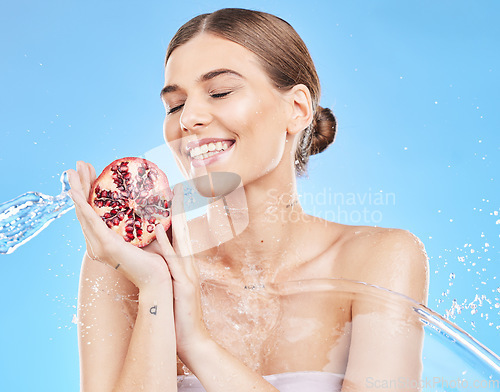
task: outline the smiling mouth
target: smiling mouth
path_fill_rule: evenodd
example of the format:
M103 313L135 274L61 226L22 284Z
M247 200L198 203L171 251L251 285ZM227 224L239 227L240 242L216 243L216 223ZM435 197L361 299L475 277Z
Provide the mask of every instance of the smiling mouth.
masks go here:
M232 146L235 142L235 140L219 140L217 141L211 141L197 146L189 150L189 156L194 160L203 160L223 152Z

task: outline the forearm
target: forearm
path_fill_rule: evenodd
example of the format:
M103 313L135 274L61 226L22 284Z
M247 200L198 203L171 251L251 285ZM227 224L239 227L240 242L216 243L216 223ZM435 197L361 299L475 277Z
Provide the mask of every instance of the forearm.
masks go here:
M139 304L137 316L125 361L117 384L113 392L137 391L138 390L172 392L177 390L176 351L172 293L165 287L149 287L140 291L139 296Z
M214 341L209 339L197 347L196 352L191 355L192 360L186 360L185 364L198 378L207 392L232 392L236 391L243 392L247 391L258 392L274 392L278 391L261 376L249 368L239 360L233 356Z

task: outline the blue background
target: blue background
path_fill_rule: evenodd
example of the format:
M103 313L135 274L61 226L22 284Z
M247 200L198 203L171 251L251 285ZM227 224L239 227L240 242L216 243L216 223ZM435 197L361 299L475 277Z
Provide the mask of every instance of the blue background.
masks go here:
M349 224L362 224L404 228L416 234L424 243L430 258L430 286L429 307L448 318L494 351L500 353L499 278L500 191L498 186L500 105L499 5L497 1L271 1L195 1L182 3L169 1L30 1L0 2L0 169L2 180L0 203L32 190L52 195L60 193L59 175L80 159L92 162L99 171L115 158L163 151L162 126L164 112L158 95L163 83L163 59L168 42L179 26L197 14L231 6L252 8L274 13L291 23L306 42L316 63L323 89L322 105L333 108L340 124L336 144L310 161L309 176L299 182L305 208L315 214ZM2 283L0 337L0 390L78 390L78 358L75 315L80 261L84 251L83 240L74 212L70 212L11 255L0 255ZM182 180L175 166L165 168L172 184ZM323 200L321 195L337 194L336 205ZM377 193L384 195L382 205L374 202Z

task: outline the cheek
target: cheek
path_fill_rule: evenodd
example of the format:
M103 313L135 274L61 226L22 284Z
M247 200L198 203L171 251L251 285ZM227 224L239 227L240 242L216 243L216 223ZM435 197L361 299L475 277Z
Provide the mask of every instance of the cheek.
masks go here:
M246 100L235 100L226 105L222 105L217 111L218 122L219 122L228 130L235 132L239 137L243 137L246 132L250 129L252 115L250 115L251 111L251 103Z
M251 127L252 131L247 140L243 143L247 160L249 163L251 160L262 173L268 173L276 168L283 158L286 146L286 132L283 128L280 119L268 111L254 113L255 117L251 121Z
M285 131L279 135L275 136L272 141L266 146L267 148L263 152L269 161L266 170L269 171L275 169L278 164L280 163L284 156L285 147L286 143L286 136Z
M283 159L286 148L287 133L286 128L286 118L280 106L277 102L271 101L270 105L275 109L273 111L261 106L255 116L256 134L255 139L260 144L255 147L265 162L261 162L266 166L262 169L267 172L276 168Z
M247 139L246 142L252 142L261 143L263 137L268 137L272 139L274 135L284 129L281 123L281 116L270 109L276 106L266 97L249 96L242 99L236 100L223 107L218 113L219 120L227 129L232 130L241 138Z
M166 116L163 122L163 132L164 138L167 143L171 140L172 136L172 125L170 119L169 121L167 117Z
M179 150L181 141L179 132L180 132L179 128L172 120L164 119L163 126L163 133L164 139L173 152L177 153Z
M227 127L235 130L241 140L240 150L246 162L252 161L262 172L268 172L274 169L282 159L286 145L286 126L285 117L280 105L273 96L263 96L259 97L254 97L231 107L227 111L224 116Z
M170 149L175 159L177 166L186 179L189 179L188 172L189 162L185 156L181 152L182 144L182 140L180 137L180 129L173 121L165 119L163 125L163 131L164 139L167 145Z
M168 144L169 140L170 139L168 126L169 126L166 116L163 122L163 136L166 143Z

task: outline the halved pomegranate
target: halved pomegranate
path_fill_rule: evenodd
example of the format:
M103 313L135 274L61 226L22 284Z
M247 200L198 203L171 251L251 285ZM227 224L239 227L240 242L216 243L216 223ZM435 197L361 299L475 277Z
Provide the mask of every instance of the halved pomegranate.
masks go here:
M155 239L154 228L156 224L162 224L166 231L170 226L171 220L170 202L173 196L166 175L153 163L142 158L126 157L117 160L108 165L94 182L90 195L89 203L107 225L110 228L122 236L124 240L138 247L144 247Z

